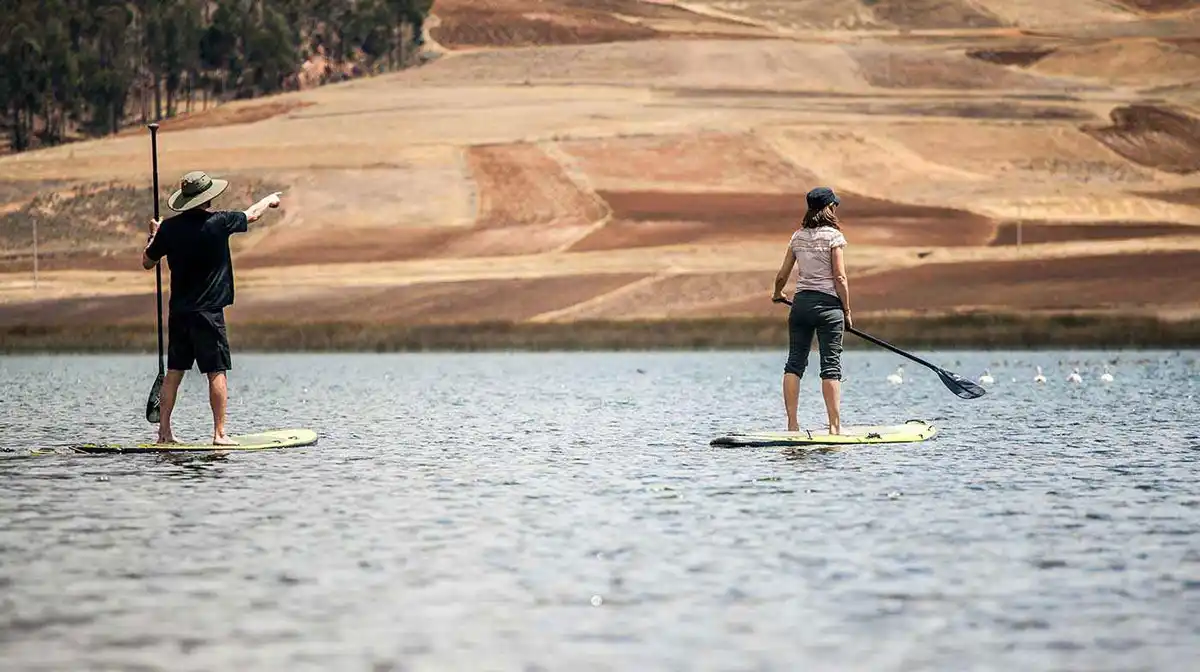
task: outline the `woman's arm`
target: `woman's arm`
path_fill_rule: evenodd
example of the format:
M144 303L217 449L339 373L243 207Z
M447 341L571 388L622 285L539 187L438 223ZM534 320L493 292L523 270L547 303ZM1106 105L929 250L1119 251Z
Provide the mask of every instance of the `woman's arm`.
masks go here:
M773 300L783 298L783 289L787 282L795 263L795 259L794 252L790 244L786 252L781 266L775 279L774 291L772 297Z
M848 285L848 279L844 259L844 247L841 246L832 248L831 253L831 260L836 292L842 303L844 309L846 325L848 327L852 327L851 306Z

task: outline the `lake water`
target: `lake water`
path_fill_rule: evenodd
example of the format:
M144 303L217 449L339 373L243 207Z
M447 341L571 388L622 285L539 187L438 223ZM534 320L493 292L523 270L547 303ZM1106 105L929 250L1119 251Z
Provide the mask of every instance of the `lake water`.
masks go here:
M931 419L943 433L927 443L791 455L779 449L711 448L709 439L728 430L781 428L781 352L401 355L236 355L231 385L231 432L310 426L322 435L316 447L212 457L26 455L30 449L87 441L133 442L153 436L141 413L157 368L153 356L0 357L0 659L4 670L402 670L1194 670L1200 649L1200 352L925 353L930 359L971 378L989 366L997 381L983 400L959 401L927 370L907 364L902 387L884 381L902 359L876 351L851 351L846 357L845 422L859 425ZM186 379L176 426L181 439L201 440L211 428L201 376ZM824 420L817 380L803 381L801 422L816 427ZM1105 361L1115 361L1113 384L1096 379ZM1064 382L1073 365L1084 371L1082 386ZM1043 365L1049 384L1032 384L1035 364Z

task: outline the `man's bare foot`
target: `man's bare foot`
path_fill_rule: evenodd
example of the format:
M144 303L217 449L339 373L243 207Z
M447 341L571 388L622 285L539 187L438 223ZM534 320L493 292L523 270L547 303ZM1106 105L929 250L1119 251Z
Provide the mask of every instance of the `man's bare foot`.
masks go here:
M179 443L173 435L173 433L164 435L160 434L157 441L158 444L177 444Z
M235 446L240 444L225 435L214 435L212 445L223 446Z
M789 425L787 432L797 432L800 430L799 429L798 425Z

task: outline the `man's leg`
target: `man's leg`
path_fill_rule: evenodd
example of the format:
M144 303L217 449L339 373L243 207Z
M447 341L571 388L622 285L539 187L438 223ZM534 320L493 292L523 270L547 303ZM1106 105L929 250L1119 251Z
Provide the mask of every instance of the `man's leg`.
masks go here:
M191 317L188 313L176 314L172 312L168 317L167 370L160 396L160 404L159 443L178 443L173 434L171 419L179 388L185 373L194 365L194 348L192 340Z
M208 372L210 405L212 410L214 424L213 445L238 445L235 441L228 438L225 431L225 427L227 400L227 377L225 371Z
M231 367L231 360L224 318L223 311L197 313L202 319L197 336L197 362L201 371L208 375L209 387L209 397L213 418L213 445L238 445L227 436L225 429L227 400L227 372Z
M158 437L158 443L178 443L173 434L171 423L171 417L181 382L186 372L182 370L168 370L165 375L160 394L160 417Z

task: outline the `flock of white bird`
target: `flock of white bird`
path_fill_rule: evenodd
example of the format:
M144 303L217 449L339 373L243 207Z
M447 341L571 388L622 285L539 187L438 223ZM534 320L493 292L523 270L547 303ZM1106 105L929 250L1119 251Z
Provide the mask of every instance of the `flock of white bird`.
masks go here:
M904 383L903 366L899 366L895 372L887 376L887 381L892 384L899 385ZM1066 382L1073 384L1080 384L1084 381L1079 368L1075 367L1066 378ZM995 384L995 379L987 367L977 381L982 385ZM1115 381L1109 367L1106 363L1098 379L1107 384ZM1045 384L1047 380L1041 366L1036 366L1036 372L1031 381L1037 384ZM1019 382L1014 377L1011 382Z

